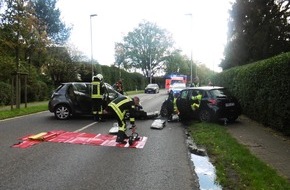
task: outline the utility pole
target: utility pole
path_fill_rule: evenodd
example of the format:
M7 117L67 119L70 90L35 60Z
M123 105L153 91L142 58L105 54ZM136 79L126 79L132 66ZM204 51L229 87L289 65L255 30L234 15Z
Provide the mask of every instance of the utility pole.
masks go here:
M90 36L91 40L90 38L91 44L91 60L92 74L92 79L94 75L93 57L93 47L92 32L92 17L94 17L98 15L96 14L91 14L90 17Z

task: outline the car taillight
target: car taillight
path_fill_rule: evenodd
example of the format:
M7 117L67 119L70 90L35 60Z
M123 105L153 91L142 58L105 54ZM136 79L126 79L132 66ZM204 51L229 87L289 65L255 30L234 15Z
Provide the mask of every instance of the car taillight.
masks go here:
M214 99L210 99L208 100L209 104L213 105L217 105L217 101Z

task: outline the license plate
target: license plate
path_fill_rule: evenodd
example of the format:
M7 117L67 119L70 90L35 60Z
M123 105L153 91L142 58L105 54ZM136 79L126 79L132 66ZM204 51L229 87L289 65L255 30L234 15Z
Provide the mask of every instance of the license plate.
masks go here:
M235 103L226 103L225 106L228 107L235 106Z

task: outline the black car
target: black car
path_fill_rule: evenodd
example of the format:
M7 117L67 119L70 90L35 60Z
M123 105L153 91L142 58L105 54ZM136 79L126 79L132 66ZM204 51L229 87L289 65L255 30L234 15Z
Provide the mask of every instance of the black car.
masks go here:
M91 88L91 83L81 82L71 82L67 83L63 83L55 90L50 99L48 106L50 112L54 113L55 117L62 120L68 119L71 116L81 114L79 115L91 114L92 112ZM114 90L112 86L106 83L105 83L108 93L104 99L105 99L104 103L103 108L107 107L108 103L120 96L122 96L121 94Z
M159 88L158 84L148 84L145 88L144 92L147 93L159 93Z
M242 110L240 105L236 98L231 95L227 89L223 87L211 86L205 86L201 87L192 87L182 90L176 102L179 112L179 117L181 121L189 119L194 119L192 118L198 119L201 121L209 121L207 122L213 121L224 120L231 122L235 121L241 114ZM198 102L194 102L199 100L193 100L192 97L200 93L202 95L202 99L201 99L199 108L195 111L193 111L191 105L194 103L200 103Z

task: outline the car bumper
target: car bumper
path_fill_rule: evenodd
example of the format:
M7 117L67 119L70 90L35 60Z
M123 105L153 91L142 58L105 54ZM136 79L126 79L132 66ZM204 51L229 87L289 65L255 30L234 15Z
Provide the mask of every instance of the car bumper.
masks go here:
M145 93L154 93L158 90L155 89L145 89Z

